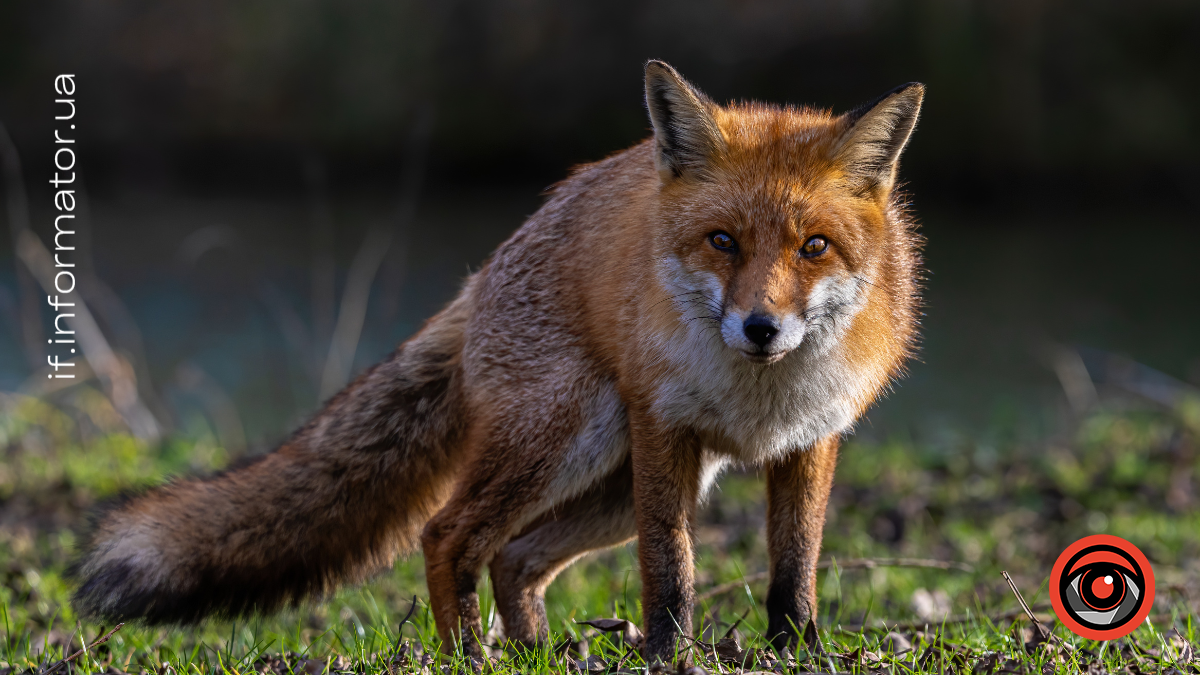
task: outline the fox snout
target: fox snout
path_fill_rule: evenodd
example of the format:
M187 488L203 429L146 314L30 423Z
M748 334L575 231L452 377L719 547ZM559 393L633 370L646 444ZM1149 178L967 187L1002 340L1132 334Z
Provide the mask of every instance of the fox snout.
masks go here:
M747 338L761 349L766 349L780 330L780 323L775 317L761 314L752 314L743 322L743 332Z
M730 308L722 322L722 336L726 345L738 351L745 358L756 363L772 363L779 360L802 343L805 332L805 323L802 317L792 313L775 313L759 309L741 312Z

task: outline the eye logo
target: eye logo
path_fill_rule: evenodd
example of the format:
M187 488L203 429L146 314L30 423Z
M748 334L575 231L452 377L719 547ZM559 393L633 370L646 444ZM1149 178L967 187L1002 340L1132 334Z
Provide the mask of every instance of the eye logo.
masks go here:
M1078 635L1092 640L1110 640L1126 636L1145 620L1153 604L1155 585L1153 570L1142 552L1126 540L1110 535L1093 535L1076 541L1061 554L1053 567L1050 582L1050 592L1053 609L1061 622Z

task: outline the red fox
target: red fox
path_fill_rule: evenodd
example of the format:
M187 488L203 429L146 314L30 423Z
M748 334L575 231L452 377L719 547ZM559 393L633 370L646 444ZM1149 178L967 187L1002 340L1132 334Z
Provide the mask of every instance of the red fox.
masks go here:
M660 60L645 67L645 93L653 137L606 159L578 168L420 331L339 393L279 448L247 465L207 479L177 481L133 497L99 515L76 571L76 605L84 615L185 624L213 614L268 612L364 579L419 547L424 552L431 607L444 645L481 658L481 620L477 584L483 566L489 565L505 635L523 645L543 644L549 638L543 592L559 572L586 552L638 539L646 658L669 658L693 624L692 518L718 475L729 463L765 467L768 502L768 636L777 647L792 643L815 615L815 572L840 437L901 371L916 338L920 239L895 187L898 161L918 118L925 87L912 82L848 113L750 103L717 105Z

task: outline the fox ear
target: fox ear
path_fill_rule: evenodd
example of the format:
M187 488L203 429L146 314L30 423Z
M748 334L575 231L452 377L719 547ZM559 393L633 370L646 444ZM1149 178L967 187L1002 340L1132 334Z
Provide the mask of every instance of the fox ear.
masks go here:
M837 146L838 159L846 168L856 188L861 191L877 191L886 195L893 188L899 158L906 145L918 119L925 91L924 84L910 83L897 88L877 99L843 115L844 130Z
M708 98L683 79L671 66L661 61L651 60L645 66L645 88L646 104L654 131L656 150L656 165L664 181L687 175L703 174L712 158L724 148L724 139L710 109L715 106Z

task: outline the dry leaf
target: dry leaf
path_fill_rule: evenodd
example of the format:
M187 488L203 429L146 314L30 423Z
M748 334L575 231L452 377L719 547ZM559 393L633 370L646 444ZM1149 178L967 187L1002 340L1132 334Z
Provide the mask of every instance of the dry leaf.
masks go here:
M883 652L897 655L907 653L913 649L912 642L902 634L895 632L889 632L881 642L880 648Z
M603 672L607 667L607 663L599 656L593 655L583 659L572 659L568 664L568 668L573 671L584 673L594 673Z
M610 618L581 621L577 623L592 627L604 632L619 633L622 637L625 643L635 647L640 646L642 639L642 634L639 628L629 620Z
M738 640L734 637L720 639L715 648L715 652L720 661L734 665L742 665L745 660L746 654L741 647Z

